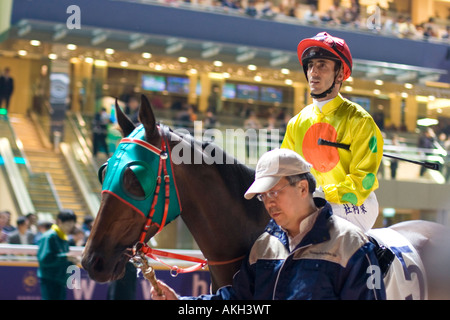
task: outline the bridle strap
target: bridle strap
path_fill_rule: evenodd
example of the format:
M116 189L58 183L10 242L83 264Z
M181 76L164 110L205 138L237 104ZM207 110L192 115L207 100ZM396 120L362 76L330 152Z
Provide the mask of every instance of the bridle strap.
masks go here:
M155 211L156 203L157 205L161 185L162 177L161 175L164 171L165 191L165 199L163 216L157 232L158 233L162 230L165 224L167 217L170 199L169 200L170 192L170 177L168 176L166 160L168 156L164 139L161 139L161 151L159 155L160 158L157 179L157 183L153 200L149 214L145 225L141 233L139 240L140 243L144 243L147 232L151 225Z
M174 253L151 248L147 245L143 245L140 249L145 255L162 264L170 268L172 277L180 273L186 273L193 272L197 271L201 269L205 269L207 265L212 266L218 266L230 264L244 259L245 255L232 259L224 261L212 261L195 257ZM185 268L181 268L176 266L172 266L168 264L161 260L158 256L162 257L175 259L198 263L190 267Z
M211 261L194 257L150 248L145 242L145 238L151 225L159 195L162 179L161 174L164 173L165 189L165 200L163 217L158 229L157 234L161 231L165 225L168 213L170 198L170 177L168 174L166 160L169 156L167 148L168 148L164 135L162 135L161 144L161 149L159 149L146 143L144 146L148 148L153 152L159 154L160 159L157 179L157 183L150 211L146 222L138 241L133 248L134 254L136 254L140 251L150 258L170 268L170 272L173 277L181 273L185 273L194 272L204 268L208 265L213 266L217 266L229 264L242 260L245 256L240 257L225 261ZM193 262L198 264L185 268L181 268L169 265L162 261L158 256L175 259ZM126 142L137 143L132 139L127 139ZM139 144L143 145L144 141Z
M162 264L170 268L170 272L172 276L176 276L180 273L185 273L194 272L205 268L208 264L207 260L202 259L185 255L173 253L155 249L153 249L148 246L144 245L141 250L145 255ZM188 261L192 262L196 262L197 264L190 267L185 268L181 268L176 266L172 266L168 264L161 260L158 256Z
M243 260L245 257L245 255L232 259L224 261L214 261L208 260L208 265L213 266L219 266L229 264Z

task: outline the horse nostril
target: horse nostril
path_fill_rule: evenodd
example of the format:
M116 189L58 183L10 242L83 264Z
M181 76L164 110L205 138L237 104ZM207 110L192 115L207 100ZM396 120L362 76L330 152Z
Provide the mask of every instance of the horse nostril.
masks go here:
M96 257L93 264L93 270L97 272L99 272L103 271L104 266L104 262L103 258L99 257Z

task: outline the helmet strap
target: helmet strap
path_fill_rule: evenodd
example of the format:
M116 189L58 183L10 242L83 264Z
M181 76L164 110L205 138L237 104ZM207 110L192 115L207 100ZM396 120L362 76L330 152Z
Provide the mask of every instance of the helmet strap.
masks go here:
M328 89L321 93L317 94L315 94L311 92L310 95L313 99L318 99L326 97L328 94L332 92L336 84L336 80L339 74L339 70L336 74L333 82L329 89Z
M326 97L329 93L331 93L335 86L335 81L333 81L333 83L330 88L323 92L319 94L315 94L311 92L310 95L312 98L317 99Z

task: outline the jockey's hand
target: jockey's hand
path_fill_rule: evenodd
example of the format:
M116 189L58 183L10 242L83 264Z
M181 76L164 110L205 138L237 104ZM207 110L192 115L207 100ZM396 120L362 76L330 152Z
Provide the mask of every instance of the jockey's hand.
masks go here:
M158 295L157 291L152 287L151 292L151 296L152 300L178 300L178 296L174 290L163 282L157 279L158 285L161 289L163 293L162 296Z

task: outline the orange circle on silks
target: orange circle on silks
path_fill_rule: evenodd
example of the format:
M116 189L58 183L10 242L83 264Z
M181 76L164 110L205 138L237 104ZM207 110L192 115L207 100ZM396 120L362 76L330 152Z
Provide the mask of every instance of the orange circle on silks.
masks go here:
M312 165L314 169L320 172L327 172L333 169L339 161L340 157L337 148L332 146L320 145L318 143L319 138L333 142L336 142L337 133L334 127L327 123L316 123L308 129L303 139L302 148L303 155L306 161L307 161Z

